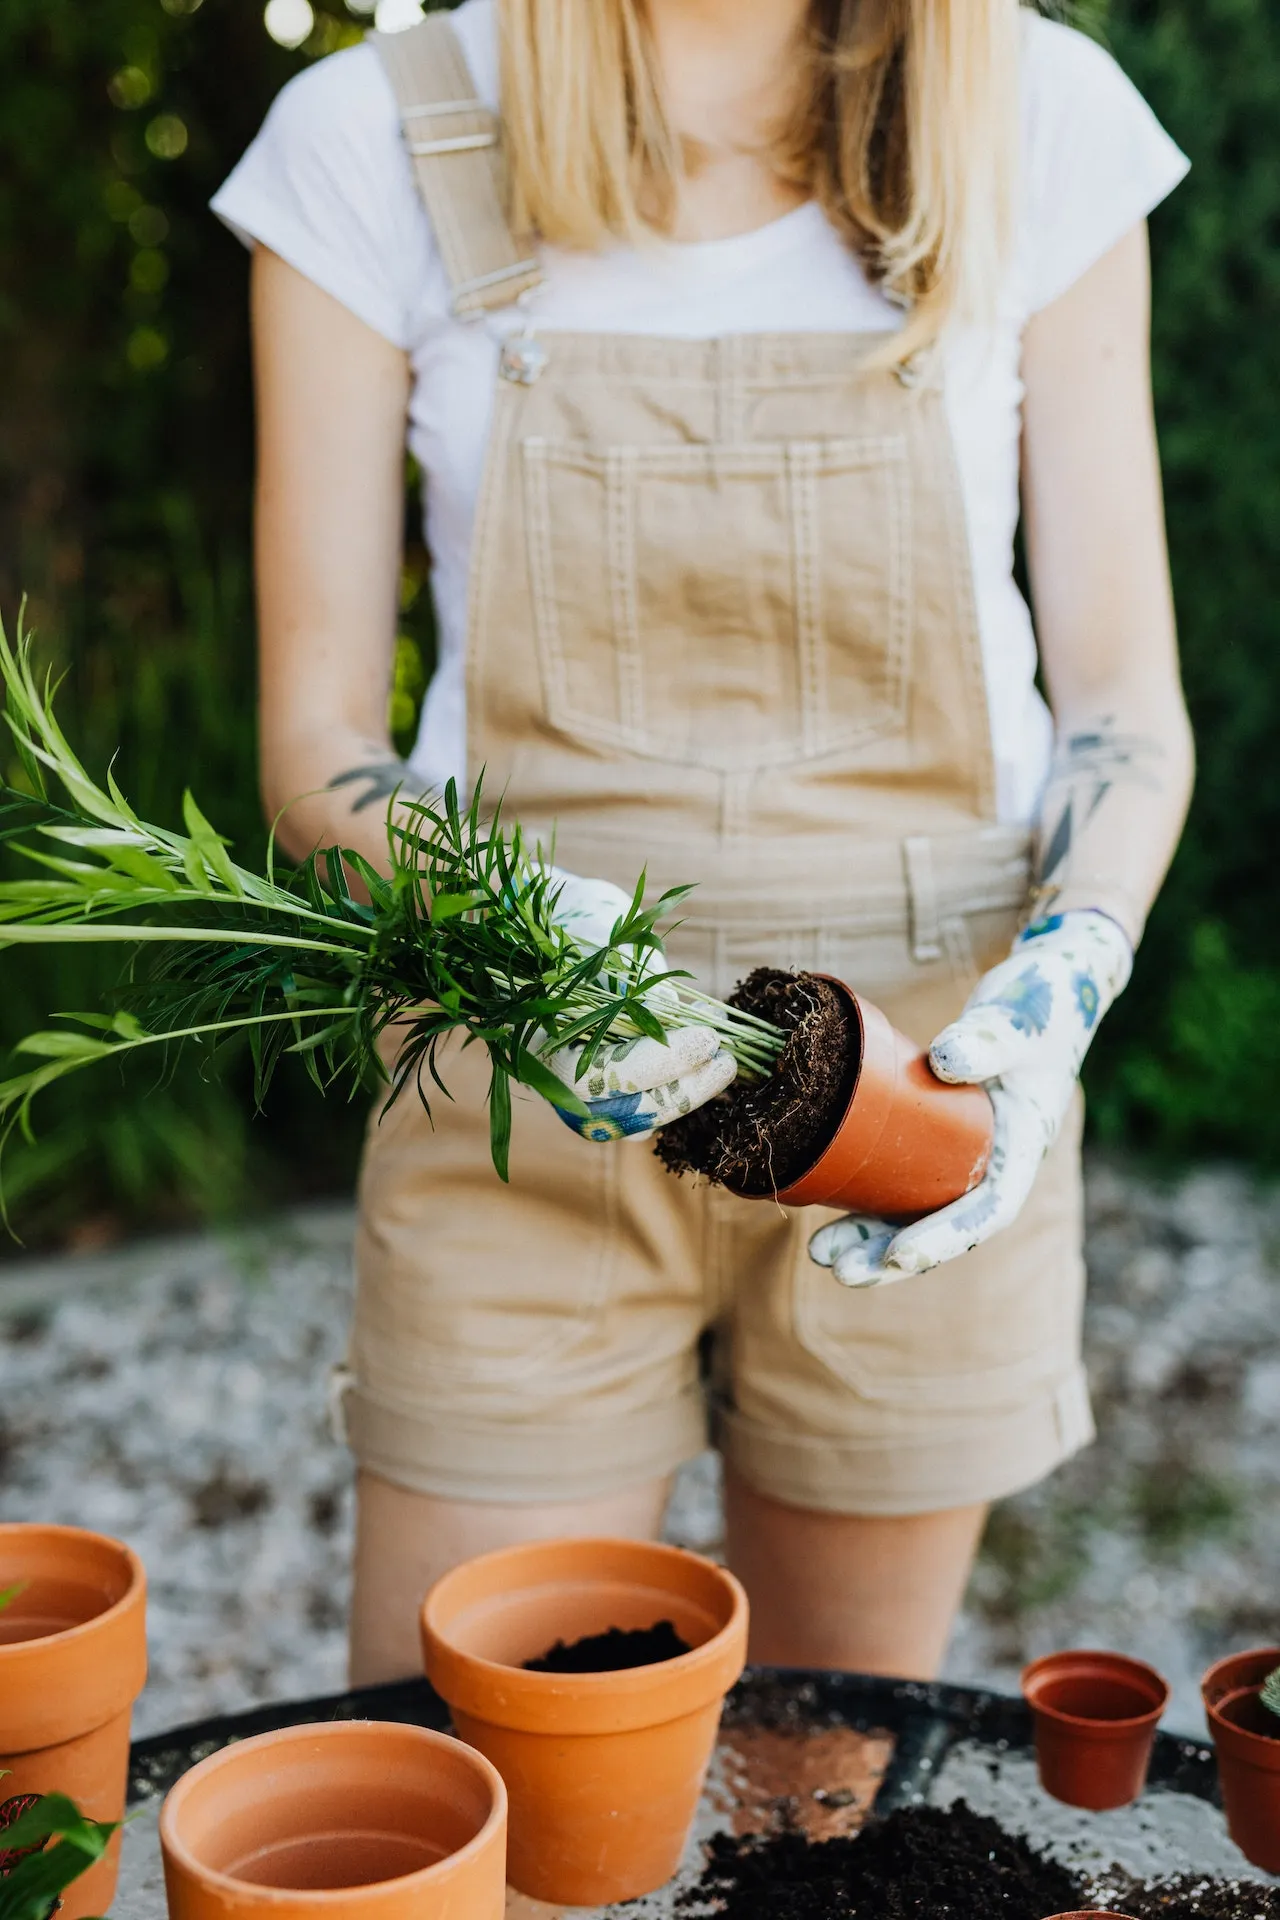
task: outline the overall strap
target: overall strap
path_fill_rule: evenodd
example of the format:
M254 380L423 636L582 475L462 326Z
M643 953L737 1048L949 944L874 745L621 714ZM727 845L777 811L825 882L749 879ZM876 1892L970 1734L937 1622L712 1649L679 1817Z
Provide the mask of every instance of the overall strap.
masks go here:
M539 263L516 243L505 214L505 174L498 117L479 99L460 45L447 15L434 11L412 28L392 34L374 32L368 36L382 60L395 93L419 191L431 221L451 288L453 314L460 317L510 305L543 279Z

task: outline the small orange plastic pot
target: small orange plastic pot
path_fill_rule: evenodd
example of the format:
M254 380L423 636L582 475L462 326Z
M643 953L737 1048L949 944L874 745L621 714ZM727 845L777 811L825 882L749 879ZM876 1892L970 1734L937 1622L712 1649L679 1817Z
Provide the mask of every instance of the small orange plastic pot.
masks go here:
M0 1814L10 1801L55 1792L67 1795L94 1820L119 1822L125 1807L132 1707L146 1680L145 1574L139 1559L123 1544L91 1532L60 1526L0 1524L0 1590L20 1589L0 1618ZM77 1920L109 1910L118 1874L119 1834L101 1860L65 1892L60 1920Z
M172 1788L161 1811L160 1832L170 1920L455 1920L504 1920L507 1795L500 1776L481 1755L445 1735L415 1726L373 1722L332 1722L266 1734L226 1748L194 1767Z
M1115 1653L1081 1650L1056 1653L1031 1663L1021 1674L1022 1691L1034 1715L1036 1755L1041 1783L1047 1793L1067 1804L1095 1811L1115 1809L1136 1800L1144 1786L1157 1724L1169 1701L1169 1688L1159 1672L1144 1663Z
M1260 1683L1280 1661L1270 1649L1265 1654L1236 1656L1238 1662L1269 1660L1251 1683L1206 1699L1207 1715L1215 1748L1229 1834L1248 1860L1271 1873L1280 1873L1280 1720L1260 1700ZM1218 1669L1211 1669L1204 1686Z
M775 1195L782 1204L831 1206L893 1219L921 1217L957 1200L979 1183L988 1166L993 1142L994 1112L983 1087L948 1085L934 1075L926 1054L892 1026L884 1013L833 976L820 975L848 998L859 1028L860 1063L848 1106L830 1143L806 1173Z
M422 1632L427 1675L450 1707L456 1732L492 1760L506 1782L510 1798L508 1877L517 1891L558 1906L593 1907L635 1899L664 1885L675 1872L695 1814L725 1695L744 1669L747 1632L747 1597L734 1577L704 1558L673 1548L625 1540L571 1539L507 1548L464 1564L435 1585L422 1608ZM555 1644L616 1629L648 1628L668 1619L692 1651L672 1660L626 1671L573 1675L524 1671L523 1665Z

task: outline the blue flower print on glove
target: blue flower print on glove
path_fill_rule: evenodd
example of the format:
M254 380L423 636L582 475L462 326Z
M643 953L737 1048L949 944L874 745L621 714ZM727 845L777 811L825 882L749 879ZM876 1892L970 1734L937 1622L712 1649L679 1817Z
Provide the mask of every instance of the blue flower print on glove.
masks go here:
M1037 965L1031 965L1005 984L1001 992L987 1001L987 1005L1000 1007L1006 1011L1014 1030L1027 1035L1043 1033L1048 1026L1053 1007L1053 988Z
M596 1143L606 1143L653 1131L653 1114L642 1110L642 1096L640 1092L614 1094L586 1101L588 1115L577 1115L559 1106L555 1109L564 1123L581 1136Z
M1073 976L1073 985L1077 1006L1086 1030L1091 1032L1099 1018L1101 1007L1101 996L1096 979L1088 972L1080 971Z

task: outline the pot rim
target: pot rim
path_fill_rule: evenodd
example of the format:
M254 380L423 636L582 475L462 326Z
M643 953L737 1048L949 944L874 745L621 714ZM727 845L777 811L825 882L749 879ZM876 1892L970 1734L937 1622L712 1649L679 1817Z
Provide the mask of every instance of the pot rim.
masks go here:
M510 1689L516 1685L525 1697L564 1698L570 1694L583 1701L641 1696L654 1690L659 1683L678 1682L719 1664L734 1639L745 1632L748 1608L746 1590L728 1569L684 1548L615 1536L567 1536L554 1539L523 1542L473 1557L439 1579L427 1594L419 1613L423 1634L441 1648L447 1660L463 1663L480 1678ZM706 1641L682 1655L642 1667L583 1674L546 1673L487 1659L459 1647L437 1620L441 1597L456 1575L529 1552L588 1547L641 1551L669 1564L694 1561L716 1576L731 1596L729 1619Z
M438 1882L488 1849L508 1819L508 1795L501 1774L483 1754L455 1737L409 1723L350 1719L284 1728L239 1741L205 1758L180 1777L163 1801L157 1826L163 1849L190 1877L243 1902L248 1892L258 1905L295 1905L301 1897L322 1908L350 1902L354 1893L387 1890L387 1896ZM255 1885L206 1865L189 1847L177 1829L183 1803L194 1785L226 1766L236 1766L245 1755L306 1740L347 1738L353 1733L390 1733L418 1740L422 1746L458 1753L487 1781L494 1799L481 1830L464 1846L426 1867L383 1881L329 1889L275 1888Z
M1210 1665L1201 1676L1200 1691L1202 1702L1208 1712L1212 1705L1244 1687L1262 1684L1236 1681L1230 1685L1214 1687L1215 1676L1228 1667L1240 1662L1256 1660L1268 1662L1268 1671L1280 1665L1280 1647L1259 1646L1245 1649L1222 1657Z
M812 1181L820 1178L823 1165L835 1147L863 1088L869 1048L879 1039L883 1045L884 1034L877 1030L877 1020L868 1021L869 1008L892 1036L892 1027L885 1016L865 1002L851 985L834 974L819 971L812 976L829 984L846 999L857 1027L859 1049L857 1067L845 1106L841 1110L823 1147L801 1174L770 1196L781 1204L804 1204L803 1198L797 1202L795 1196ZM868 1141L861 1165L871 1158L887 1124L891 1102L891 1089L882 1086L878 1112L869 1107L865 1116L869 1131L875 1136Z
M1259 1699L1262 1683L1251 1683L1232 1688L1217 1697L1211 1702L1206 1702L1206 1716L1216 1740L1218 1722L1239 1740L1254 1742L1268 1750L1275 1749L1280 1745L1280 1716L1276 1721L1277 1731L1273 1734L1260 1732L1253 1728L1241 1726L1223 1713L1221 1709L1246 1698Z
M1153 1666L1136 1658L1105 1650L1071 1649L1044 1655L1026 1665L1019 1679L1024 1698L1034 1714L1041 1715L1059 1727L1104 1738L1112 1733L1121 1734L1145 1729L1157 1723L1169 1704L1171 1690L1167 1681ZM1102 1670L1110 1678L1121 1679L1126 1677L1153 1682L1161 1698L1143 1713L1122 1718L1098 1718L1071 1713L1036 1698L1032 1689L1040 1678L1068 1677L1074 1669L1083 1672Z
M90 1542L113 1549L129 1569L129 1584L120 1599L87 1620L76 1625L16 1641L0 1643L0 1668L34 1648L45 1648L57 1642L68 1645L99 1633L137 1605L146 1592L146 1572L140 1557L124 1542L95 1530L51 1523L0 1523L0 1549L8 1538L40 1536Z

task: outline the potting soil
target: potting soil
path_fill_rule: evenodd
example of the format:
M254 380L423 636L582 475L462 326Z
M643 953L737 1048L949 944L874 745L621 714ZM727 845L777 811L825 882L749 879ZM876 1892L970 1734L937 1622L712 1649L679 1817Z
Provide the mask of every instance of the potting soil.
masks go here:
M1126 1889L1120 1897L1119 1908L1135 1920L1280 1920L1280 1889L1242 1880L1220 1881L1187 1875L1170 1880Z
M760 1837L715 1836L708 1845L708 1864L699 1884L681 1899L682 1913L714 1914L717 1920L916 1920L1041 1920L1082 1906L1082 1884L1072 1873L961 1801L946 1810L923 1805L901 1809L857 1834L814 1844L793 1830Z
M559 1641L543 1655L523 1663L525 1670L560 1674L584 1674L621 1671L648 1666L676 1658L693 1650L677 1632L671 1620L662 1620L650 1628L627 1630L611 1628L601 1633L584 1637L570 1644Z
M858 1024L846 997L817 976L759 967L730 995L729 1004L772 1022L791 1036L772 1076L761 1083L735 1082L724 1094L657 1132L654 1150L669 1170L677 1174L695 1173L747 1195L764 1196L787 1187L809 1170L834 1136L851 1097L861 1057Z

